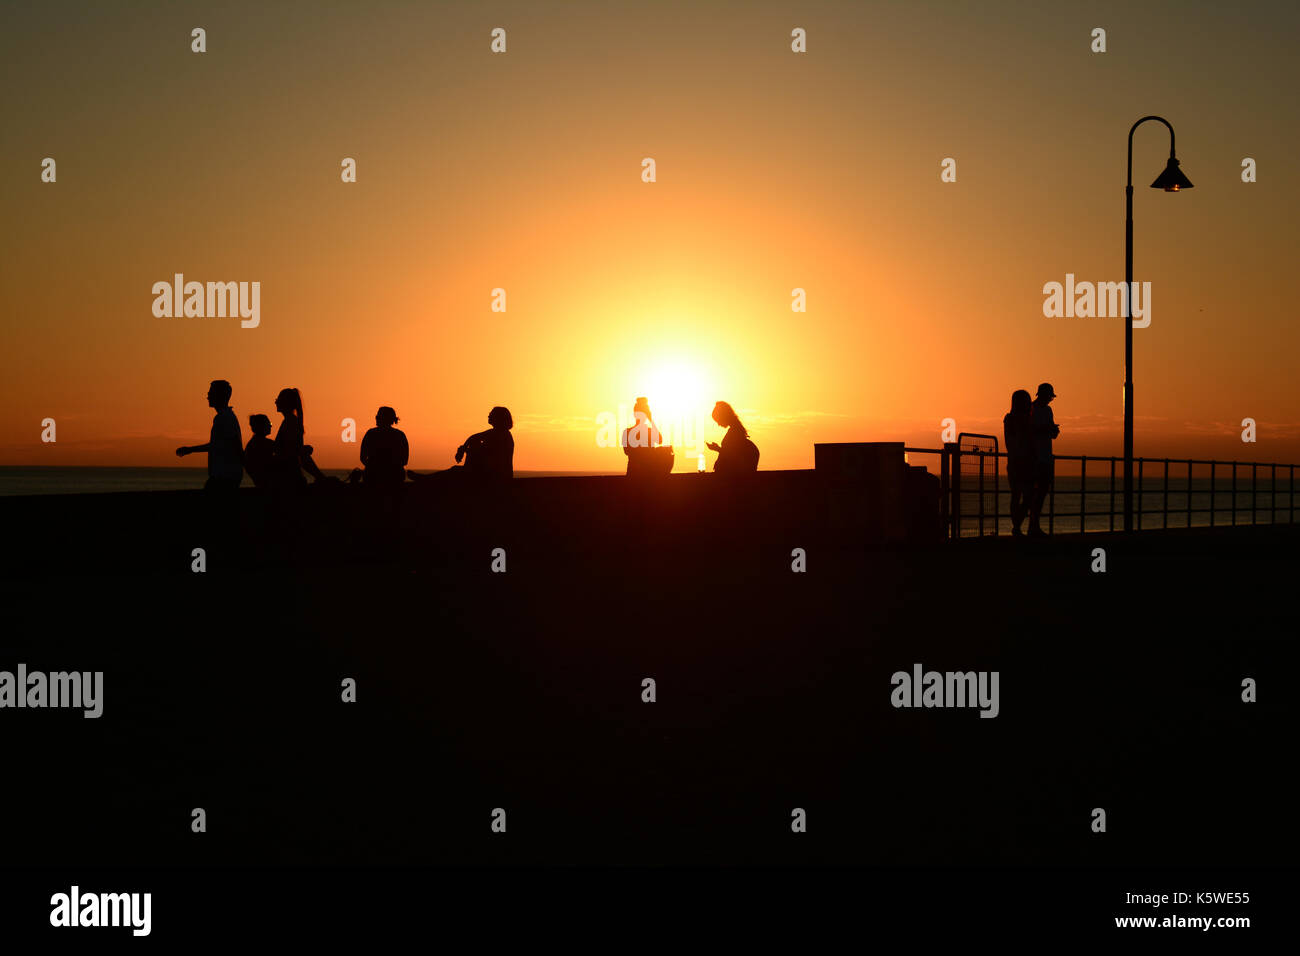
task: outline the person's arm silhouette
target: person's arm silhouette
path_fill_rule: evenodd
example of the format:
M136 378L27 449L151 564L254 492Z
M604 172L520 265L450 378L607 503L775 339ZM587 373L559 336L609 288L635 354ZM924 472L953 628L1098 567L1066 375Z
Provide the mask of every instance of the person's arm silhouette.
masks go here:
M314 448L310 445L304 445L300 455L300 463L303 469L317 481L326 481L328 478L319 468L315 462L313 456Z
M489 431L472 434L457 450L455 459L458 464L467 454L472 457L484 445L486 437L491 434Z

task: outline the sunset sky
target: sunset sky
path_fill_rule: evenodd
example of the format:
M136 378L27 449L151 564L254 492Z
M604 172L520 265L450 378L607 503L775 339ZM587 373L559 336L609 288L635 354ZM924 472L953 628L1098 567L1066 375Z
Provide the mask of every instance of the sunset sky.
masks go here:
M607 2L422 2L6 4L0 14L4 147L0 154L0 399L0 464L175 465L174 447L207 440L207 382L227 378L246 441L250 413L270 414L282 386L301 389L308 440L324 468L356 465L358 447L340 441L343 418L369 428L378 405L395 406L417 467L442 467L497 403L513 410L517 470L622 470L621 452L599 446L597 419L647 395L665 431L689 415L698 441L722 438L707 416L718 398L734 404L770 468L812 467L813 442L892 440L937 447L945 417L965 431L998 432L1013 388L1055 385L1060 454L1120 454L1123 327L1120 319L1043 317L1045 282L1123 280L1125 139L1133 121L1152 112L1172 121L1189 193L1147 189L1169 155L1165 127L1148 122L1135 137L1135 280L1152 282L1152 325L1134 332L1138 454L1300 462L1300 317L1295 306L1300 5L1243 3ZM177 273L196 281L260 281L260 327L243 330L237 318L155 318L152 285ZM1240 442L1242 418L1258 422L1258 443ZM357 183L340 182L342 158L356 158ZM507 30L507 53L490 52L492 28ZM207 53L191 53L192 28L207 30ZM1107 53L1090 52L1092 28L1106 29ZM807 54L790 51L793 28L807 30ZM956 159L957 182L939 181L943 158ZM57 182L41 182L42 158L57 160ZM57 443L40 442L44 418L57 420ZM806 289L807 313L791 312L793 288ZM1256 159L1258 182L1242 183L1243 158ZM507 312L491 312L492 289L506 289ZM655 159L657 182L642 183L642 158Z

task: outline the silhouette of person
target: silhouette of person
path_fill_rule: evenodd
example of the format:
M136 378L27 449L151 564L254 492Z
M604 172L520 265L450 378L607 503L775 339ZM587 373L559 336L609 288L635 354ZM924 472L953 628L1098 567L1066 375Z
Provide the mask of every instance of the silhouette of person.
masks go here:
M713 471L718 474L737 475L756 472L759 459L759 450L749 437L748 433L732 407L726 402L718 401L712 412L712 418L718 425L728 429L721 444L710 442L706 443L706 448L719 453Z
M490 483L512 479L514 442L510 432L514 422L510 412L506 407L498 406L491 409L487 420L492 427L485 431L472 435L457 449L455 458L458 465L439 472L419 473L407 470L407 475L414 480L470 480L476 483Z
M1051 383L1041 383L1037 390L1037 396L1031 406L1031 417L1035 460L1033 488L1030 503L1030 535L1036 536L1045 534L1040 525L1040 517L1043 505L1054 480L1054 459L1052 442L1059 436L1060 429L1055 423L1050 403L1056 396Z
M635 424L622 431L621 444L628 460L626 475L634 477L670 472L672 467L672 450L662 446L662 435L653 421L647 397L637 397L634 407Z
M213 380L207 394L208 405L215 410L208 443L196 446L182 446L176 449L177 457L183 457L193 453L206 452L208 456L208 477L204 490L223 492L237 490L242 480L243 472L242 435L236 416L229 404L232 393L230 382L223 380Z
M271 486L278 491L296 491L304 489L307 483L302 471L302 463L304 456L304 430L302 400L297 388L283 388L275 400L275 407L284 417L275 437L272 457Z
M364 467L363 478L366 486L382 490L391 490L401 485L405 479L405 467L409 459L409 443L404 433L393 426L400 420L392 407L384 406L378 409L375 418L376 425L364 434L360 449L360 459Z
M265 414L254 414L249 417L250 430L252 434L244 450L244 468L257 487L264 488L270 484L273 465L274 442L270 439L271 427L270 419Z
M1011 494L1010 504L1013 535L1022 536L1021 526L1029 507L1030 497L1033 493L1036 462L1032 420L1032 400L1027 390L1019 389L1012 393L1010 410L1004 417L1004 440L1007 457L1007 471Z
M315 462L313 456L314 448L310 445L303 445L300 464L303 470L312 477L314 483L342 484L342 479L324 474Z
M513 419L508 409L500 405L491 409L488 419L491 429L469 436L457 451L456 460L460 462L463 456L467 474L477 479L488 480L513 479L513 460L514 442L510 431L513 426Z

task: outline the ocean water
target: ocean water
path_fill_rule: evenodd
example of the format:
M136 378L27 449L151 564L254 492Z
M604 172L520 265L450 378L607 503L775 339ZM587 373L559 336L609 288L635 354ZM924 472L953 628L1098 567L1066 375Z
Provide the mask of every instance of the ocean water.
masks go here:
M119 467L0 466L0 496L193 490L202 489L207 477L206 467L155 467L149 468ZM617 474L594 472L516 471L516 477L542 477ZM324 473L346 480L350 469L322 469ZM245 475L242 487L252 487L252 481Z

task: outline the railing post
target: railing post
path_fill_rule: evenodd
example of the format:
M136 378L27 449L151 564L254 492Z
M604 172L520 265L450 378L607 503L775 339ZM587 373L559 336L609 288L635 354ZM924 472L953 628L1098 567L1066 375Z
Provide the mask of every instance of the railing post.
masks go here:
M959 540L961 529L961 475L960 448L958 443L945 443L944 448L950 459L951 508L950 506L951 533L954 540Z
M978 453L977 497L978 503L978 533L980 537L984 536L985 493L984 488L985 453L981 448Z
M1170 461L1167 457L1164 461L1163 503L1162 511L1163 521L1162 528L1167 529L1168 525L1169 493L1169 477Z
M1052 475L1049 487L1048 499L1049 515L1049 521L1048 536L1054 533L1055 496L1056 478L1055 459L1053 456L1052 465Z
M1086 530L1086 497L1087 493L1086 470L1086 466L1087 456L1081 456L1081 481L1080 504L1080 533L1083 534Z
M993 530L993 536L997 537L1000 533L1000 454L995 452L993 457L994 461L994 489L993 493L994 503Z
M1188 470L1186 496L1187 528L1192 528L1192 514L1193 516L1192 503L1193 475L1193 464L1192 460L1188 460Z
M1270 516L1269 525L1276 523L1276 463L1271 463L1270 486Z
M1252 463L1252 479L1251 494L1252 498L1251 513L1251 523L1253 527L1257 522L1256 516L1257 504L1257 463Z
M949 497L951 492L950 483L950 451L946 444L940 452L941 487L940 510L941 527L945 535L949 535L950 506Z
M1115 529L1115 465L1116 459L1111 456L1110 465L1110 476L1109 529L1112 533Z
M1234 460L1232 464L1231 489L1231 525L1235 527L1236 521L1237 495L1237 468L1238 462Z
M1216 477L1217 463L1214 459L1210 461L1211 469L1210 505L1209 509L1210 527L1215 527L1216 489Z
M1143 501L1144 495L1144 483L1143 479L1145 458L1138 458L1137 501L1137 519L1136 526L1139 532L1142 528Z

